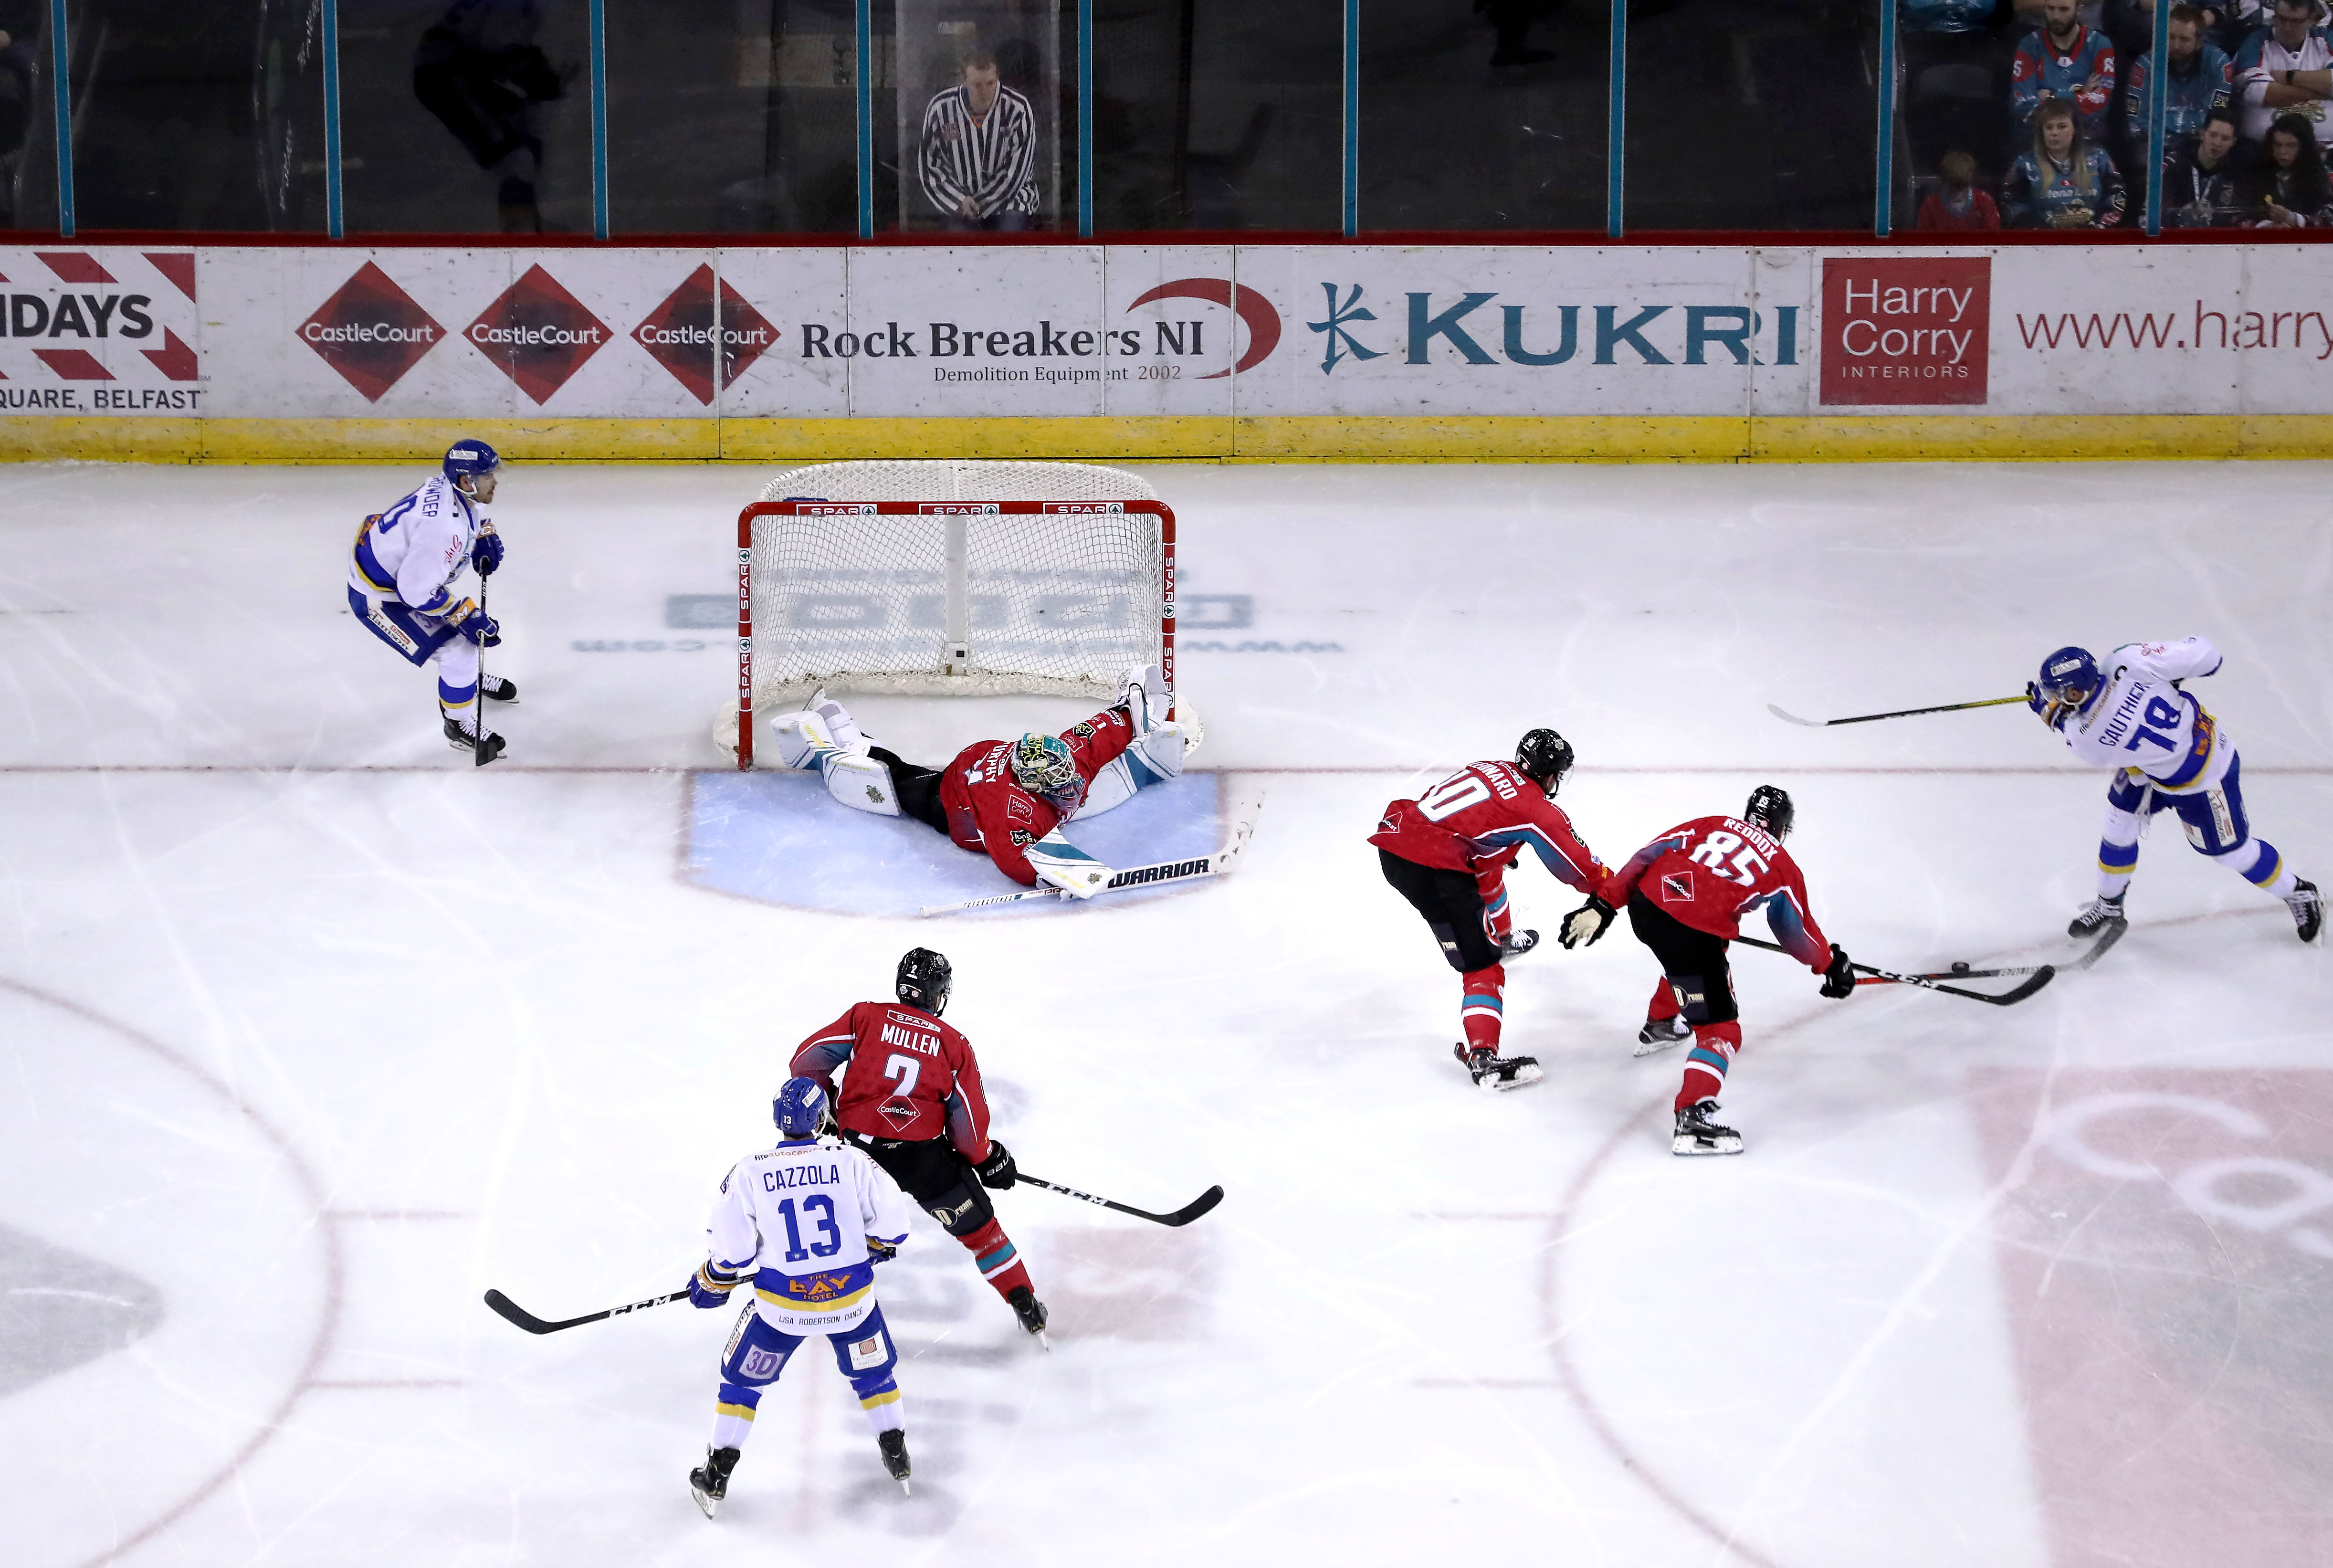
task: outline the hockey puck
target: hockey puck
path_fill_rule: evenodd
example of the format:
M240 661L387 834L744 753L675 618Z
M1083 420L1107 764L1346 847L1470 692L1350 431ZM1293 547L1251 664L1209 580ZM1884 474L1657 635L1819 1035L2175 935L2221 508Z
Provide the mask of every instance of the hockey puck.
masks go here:
M1970 972L1972 967L1967 961L1954 961L1950 966L1951 972L1955 975L1963 975Z

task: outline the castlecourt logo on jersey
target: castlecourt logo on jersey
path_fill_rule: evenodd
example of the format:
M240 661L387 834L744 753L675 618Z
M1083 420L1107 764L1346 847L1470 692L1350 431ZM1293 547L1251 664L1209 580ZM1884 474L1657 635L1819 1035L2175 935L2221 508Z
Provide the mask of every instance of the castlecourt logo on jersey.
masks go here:
M1545 303L1529 299L1499 303L1494 319L1485 309L1502 297L1496 291L1461 291L1455 299L1433 291L1406 291L1406 331L1390 338L1360 283L1320 282L1326 304L1323 319L1304 323L1321 339L1320 372L1332 375L1340 365L1397 357L1396 365L1550 368L1576 363L1591 366L1797 365L1799 306L1754 307L1749 303Z

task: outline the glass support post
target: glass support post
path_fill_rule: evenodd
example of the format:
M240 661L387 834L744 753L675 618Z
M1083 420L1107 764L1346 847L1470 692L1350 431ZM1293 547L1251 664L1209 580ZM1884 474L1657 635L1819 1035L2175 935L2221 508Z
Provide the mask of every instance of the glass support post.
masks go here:
M589 31L590 125L594 236L604 241L610 237L610 226L608 149L607 145L607 76L605 38L605 0L590 0L588 21Z
M2171 7L2167 0L2157 0L2154 9L2154 34L2148 88L2149 132L2147 139L2148 170L2145 188L2145 232L2151 236L2159 236L2162 229L2163 169L2166 135L2168 65L2168 27Z
M1877 238L1886 239L1892 234L1896 98L1897 76L1896 0L1880 0L1876 140L1874 233Z
M1611 0L1610 12L1609 56L1608 63L1608 162L1607 230L1608 238L1620 239L1624 228L1625 129L1627 0Z
M1094 112L1093 51L1093 0L1077 0L1077 79L1078 235L1090 238L1093 233L1093 207L1092 130Z
M338 0L322 0L322 37L325 150L324 162L327 234L334 241L344 237L339 34L338 29Z
M1349 237L1358 234L1360 120L1359 115L1359 54L1360 0L1345 0L1342 53L1342 129L1343 136L1341 185L1342 233Z
M66 0L50 0L52 47L53 101L55 122L59 233L68 238L75 234L70 69Z
M859 238L871 238L875 233L874 207L875 173L873 139L871 0L856 0L854 78L856 109L858 222Z

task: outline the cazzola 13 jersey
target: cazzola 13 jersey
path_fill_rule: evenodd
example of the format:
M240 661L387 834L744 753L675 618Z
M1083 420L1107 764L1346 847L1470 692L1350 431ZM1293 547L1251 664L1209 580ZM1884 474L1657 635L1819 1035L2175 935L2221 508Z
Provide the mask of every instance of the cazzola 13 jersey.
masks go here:
M2082 713L2068 718L2059 731L2075 757L2088 765L2136 770L2166 794L2194 794L2211 789L2224 779L2236 749L2196 697L2175 688L2171 682L2216 674L2223 659L2211 641L2196 635L2173 642L2136 643L2116 649L2100 663L2107 675L2101 692Z
M1741 916L1762 907L1776 941L1819 974L1830 964L1829 943L1811 915L1802 874L1783 845L1758 826L1731 816L1709 816L1679 825L1641 849L1608 880L1601 897L1615 907L1625 906L1631 893L1640 891L1650 903L1687 927L1729 940L1738 937Z
M725 1178L707 1227L710 1265L730 1276L752 1272L758 1313L771 1326L791 1334L833 1333L855 1328L873 1311L872 1261L867 1242L870 1236L894 1247L904 1242L909 1225L899 1188L863 1153L831 1137L778 1145L741 1160Z

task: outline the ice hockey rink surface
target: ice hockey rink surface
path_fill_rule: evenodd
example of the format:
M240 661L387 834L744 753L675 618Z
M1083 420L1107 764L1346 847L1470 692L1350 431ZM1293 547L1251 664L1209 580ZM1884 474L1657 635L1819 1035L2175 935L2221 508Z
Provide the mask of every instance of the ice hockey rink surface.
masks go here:
M688 606L733 594L734 516L767 475L738 468L512 467L494 514L510 545L491 596L523 703L492 715L511 755L477 771L439 739L429 685L350 619L341 587L350 532L427 469L12 466L0 474L0 1512L10 1564L995 1564L1383 1563L2272 1568L2333 1559L2333 989L2281 907L2154 826L2116 950L2012 1009L1883 987L1829 1003L1790 960L1736 948L1746 1043L1725 1098L1743 1158L1678 1160L1666 1140L1678 1054L1631 1055L1656 967L1627 931L1511 964L1506 1041L1547 1069L1526 1093L1481 1094L1451 1060L1457 983L1364 843L1384 803L1551 724L1580 755L1560 801L1607 861L1771 780L1792 791L1815 913L1855 957L1894 967L2060 959L2090 882L2104 788L2020 707L1818 731L1776 721L2014 694L2050 648L2205 632L2228 657L2199 693L2239 744L2254 830L2333 886L2333 545L2320 464L2234 466L1150 467L1181 524L1185 689L1207 723L1185 834L1228 783L1270 791L1250 851L1229 880L1119 906L924 921L849 854L791 852L731 888L690 858L735 666L730 636ZM956 1246L926 1222L877 1281L899 1344L915 1495L901 1497L830 1360L811 1346L771 1392L717 1521L689 1500L731 1315L675 1305L534 1339L482 1307L486 1287L561 1317L681 1286L722 1173L761 1145L790 1051L923 943L947 952L1006 1140L1027 1171L1161 1210L1223 1184L1214 1215L1169 1231L1022 1188L997 1204L1054 1316L1050 1353L1024 1337ZM1080 715L1060 700L864 702L866 727L910 757ZM1528 864L1512 877L1522 923L1549 933L1578 899ZM806 788L795 842L840 813Z

